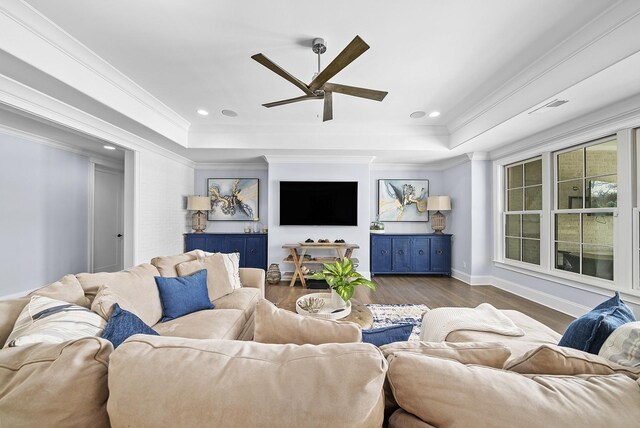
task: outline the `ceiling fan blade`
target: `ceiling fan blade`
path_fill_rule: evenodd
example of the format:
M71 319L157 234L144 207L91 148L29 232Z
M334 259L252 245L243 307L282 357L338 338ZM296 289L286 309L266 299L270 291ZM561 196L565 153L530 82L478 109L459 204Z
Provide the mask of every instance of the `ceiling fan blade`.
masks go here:
M330 64L315 77L308 87L312 92L320 88L329 80L367 50L370 48L359 36L356 36Z
M322 99L322 96L310 95L305 95L303 96L279 101L263 104L261 104L265 107L270 108L272 107L284 105L301 101L313 99Z
M312 91L308 88L306 84L290 74L285 70L276 64L265 56L260 53L252 56L251 58L277 74L292 83L303 91L309 95L314 95Z
M325 90L324 99L324 101L323 122L325 122L333 119L332 102L332 92L328 91Z
M325 83L324 90L348 95L358 97L379 101L382 101L389 92L369 89L338 84L329 83Z

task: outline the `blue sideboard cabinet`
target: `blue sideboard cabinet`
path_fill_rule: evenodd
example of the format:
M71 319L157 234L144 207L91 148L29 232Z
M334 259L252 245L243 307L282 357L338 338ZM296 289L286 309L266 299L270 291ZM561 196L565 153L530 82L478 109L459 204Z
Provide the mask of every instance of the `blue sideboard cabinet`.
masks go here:
M184 241L185 251L189 251L198 249L209 252L217 252L230 253L235 252L240 253L240 267L247 267L267 269L267 234L255 234L233 233L224 234L220 233L188 233L184 235Z
M370 234L371 274L438 274L451 275L451 235L447 234Z

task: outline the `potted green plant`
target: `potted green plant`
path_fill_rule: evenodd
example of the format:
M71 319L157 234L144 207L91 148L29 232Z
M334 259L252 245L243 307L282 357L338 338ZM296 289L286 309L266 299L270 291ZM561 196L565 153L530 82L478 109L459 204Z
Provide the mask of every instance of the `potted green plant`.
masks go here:
M315 273L308 279L317 280L325 280L331 289L332 301L332 306L337 307L344 307L354 294L355 287L360 285L368 287L373 290L377 289L375 283L365 278L359 273L354 270L353 264L349 258L339 260L332 264L328 263L323 264L324 269Z

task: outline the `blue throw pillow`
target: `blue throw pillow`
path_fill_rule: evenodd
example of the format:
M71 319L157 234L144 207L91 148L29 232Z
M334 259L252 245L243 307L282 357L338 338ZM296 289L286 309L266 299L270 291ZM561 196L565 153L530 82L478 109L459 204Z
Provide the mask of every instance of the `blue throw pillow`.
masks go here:
M113 311L103 332L102 337L112 342L114 349L116 348L129 337L136 334L158 335L158 333L151 328L138 317L134 314L128 311L124 310L116 303L114 307Z
M568 327L558 345L585 351L594 354L598 354L603 344L611 333L618 327L628 322L636 321L632 310L621 300L617 291L614 297L600 304L588 313L573 321Z
M402 341L407 341L412 332L414 326L411 324L398 324L395 325L367 330L362 330L362 338L363 342L369 343L380 346L390 343Z
M197 311L214 308L208 295L206 269L203 269L188 276L180 277L154 277L159 290L160 297L163 313L162 323Z

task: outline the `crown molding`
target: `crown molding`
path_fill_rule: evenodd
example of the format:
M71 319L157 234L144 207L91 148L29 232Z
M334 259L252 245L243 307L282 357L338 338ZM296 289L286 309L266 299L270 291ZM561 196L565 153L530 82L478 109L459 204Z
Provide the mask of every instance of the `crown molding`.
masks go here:
M265 155L263 157L268 164L328 164L371 164L375 158L375 156L309 156L299 155L293 156Z
M495 90L456 116L449 128L451 135L450 149L456 147L471 140L483 132L546 100L554 95L618 62L640 50L640 40L637 36L637 29L640 25L640 3L625 1L619 0L599 16L578 30L564 41L502 84Z
M190 167L195 167L195 162L159 146L128 131L124 130L74 107L33 89L5 76L0 75L0 104L4 104L25 113L29 116L34 116L95 138L116 144L126 149L137 151L149 151Z
M5 0L0 5L0 48L8 53L57 79L179 144L186 147L190 123L122 73L25 2L16 0Z
M233 170L241 171L252 170L268 170L268 165L264 163L209 163L203 162L205 163L196 163L195 168L197 170L226 170L224 171Z

